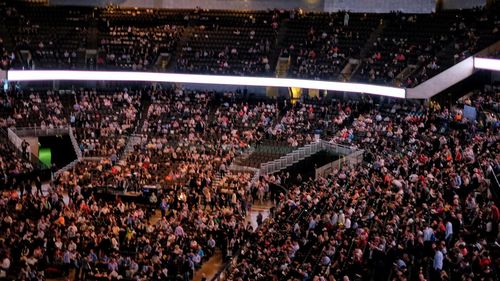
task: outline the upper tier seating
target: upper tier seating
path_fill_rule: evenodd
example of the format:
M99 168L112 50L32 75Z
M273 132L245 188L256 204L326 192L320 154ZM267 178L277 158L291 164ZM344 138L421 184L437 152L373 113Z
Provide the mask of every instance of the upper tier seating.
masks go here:
M31 54L19 58L24 62L23 66L31 68L44 69L61 68L59 69L79 68L86 63L84 53L86 46L87 34L89 21L92 17L92 8L52 7L37 5L20 4L6 14L6 24L8 31L11 36L17 51L22 50L29 50Z
M99 44L99 54L97 60L97 68L115 69L148 70L152 68L156 62L160 53L172 53L175 49L178 40L183 30L183 15L173 11L145 9L110 9L102 12L101 16Z
M349 14L349 19L347 25L344 24L344 13L339 12L330 14L326 13L313 13L302 15L295 15L292 13L290 21L288 23L288 29L281 43L284 47L282 51L282 56L291 56L292 62L290 70L290 76L311 79L336 80L342 70L348 62L349 58L359 58L360 52L372 32L378 27L381 17L380 15L370 14Z
M274 76L278 57L291 57L287 76L308 79L345 80L414 87L499 40L499 31L498 5L489 9L446 11L430 14L362 14L341 12L333 13L304 13L300 10L286 11L227 11L194 9L188 10L122 8L95 8L43 6L39 4L10 4L0 10L9 36L0 47L2 54L2 68L71 69L87 68L89 64L98 69L153 71L259 76ZM345 68L352 61L351 67Z
M186 43L182 45L177 61L177 70L184 72L195 72L219 74L244 75L258 76L263 75L269 75L273 72L276 62L276 58L272 56L279 27L279 12L238 12L220 11L208 12L202 11L191 15L190 21L195 25L186 39Z

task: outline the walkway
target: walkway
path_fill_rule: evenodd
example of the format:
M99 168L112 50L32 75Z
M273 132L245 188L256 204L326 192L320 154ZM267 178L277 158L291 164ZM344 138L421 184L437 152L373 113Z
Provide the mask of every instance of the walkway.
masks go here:
M210 258L207 262L203 263L202 267L196 271L194 276L193 281L200 281L204 273L207 279L207 280L211 280L225 265L222 260L222 256L220 251L217 251L215 255ZM251 222L253 228L256 229L257 227L257 222L256 220L259 213L262 213L263 219L264 220L268 217L270 213L270 209L273 205L271 201L267 201L262 204L257 204L252 206L251 211L247 216L245 220L245 223Z

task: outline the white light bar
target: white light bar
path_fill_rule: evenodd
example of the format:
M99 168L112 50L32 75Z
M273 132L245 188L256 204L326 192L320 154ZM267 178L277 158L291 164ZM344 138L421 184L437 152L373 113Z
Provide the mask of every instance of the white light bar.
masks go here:
M190 83L229 85L278 87L297 87L302 88L363 93L400 98L405 98L406 89L402 88L353 83L322 81L297 79L275 78L232 76L209 75L187 74L162 73L140 72L92 71L40 70L12 70L8 72L8 81L44 81L61 80L84 81L130 81L163 82Z
M474 59L474 67L477 69L483 69L487 70L500 71L500 59L479 58L478 58L476 56Z

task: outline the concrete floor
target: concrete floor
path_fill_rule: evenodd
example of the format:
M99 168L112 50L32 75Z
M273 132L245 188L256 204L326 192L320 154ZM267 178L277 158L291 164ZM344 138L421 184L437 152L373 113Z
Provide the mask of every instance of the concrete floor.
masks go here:
M208 281L209 280L210 280L223 268L224 264L222 260L222 255L219 249L216 252L209 260L202 264L202 266L200 269L196 270L195 274L193 278L193 281L200 281L204 275Z
M249 214L245 219L245 223L251 222L251 224L254 230L257 228L257 217L260 211L261 214L262 212L263 220L263 221L270 216L270 209L273 205L271 201L267 201L262 204L263 205L259 204L253 205Z
M211 257L208 261L203 264L201 268L196 271L194 276L193 281L200 281L204 273L207 280L211 280L223 267L225 265L222 260L222 256L219 250L215 255ZM245 223L250 222L253 228L256 229L257 227L257 222L256 220L259 213L262 213L263 219L264 220L268 217L270 213L269 211L272 206L272 202L268 201L261 205L253 205L250 212L245 219Z

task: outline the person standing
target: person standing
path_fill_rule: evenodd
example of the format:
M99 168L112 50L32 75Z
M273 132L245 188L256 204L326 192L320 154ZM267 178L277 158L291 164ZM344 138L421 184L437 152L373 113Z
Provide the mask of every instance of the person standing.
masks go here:
M431 281L432 280L441 280L440 276L442 271L443 267L444 256L442 250L441 245L438 245L435 252L433 263L433 272Z
M38 175L35 179L35 183L37 191L37 193L41 196L43 196L42 189L42 182L39 176Z
M259 212L256 219L257 225L259 226L261 225L263 221L263 217L262 212Z
M349 23L350 14L349 16L348 12L346 12L344 16L344 27L348 27Z

